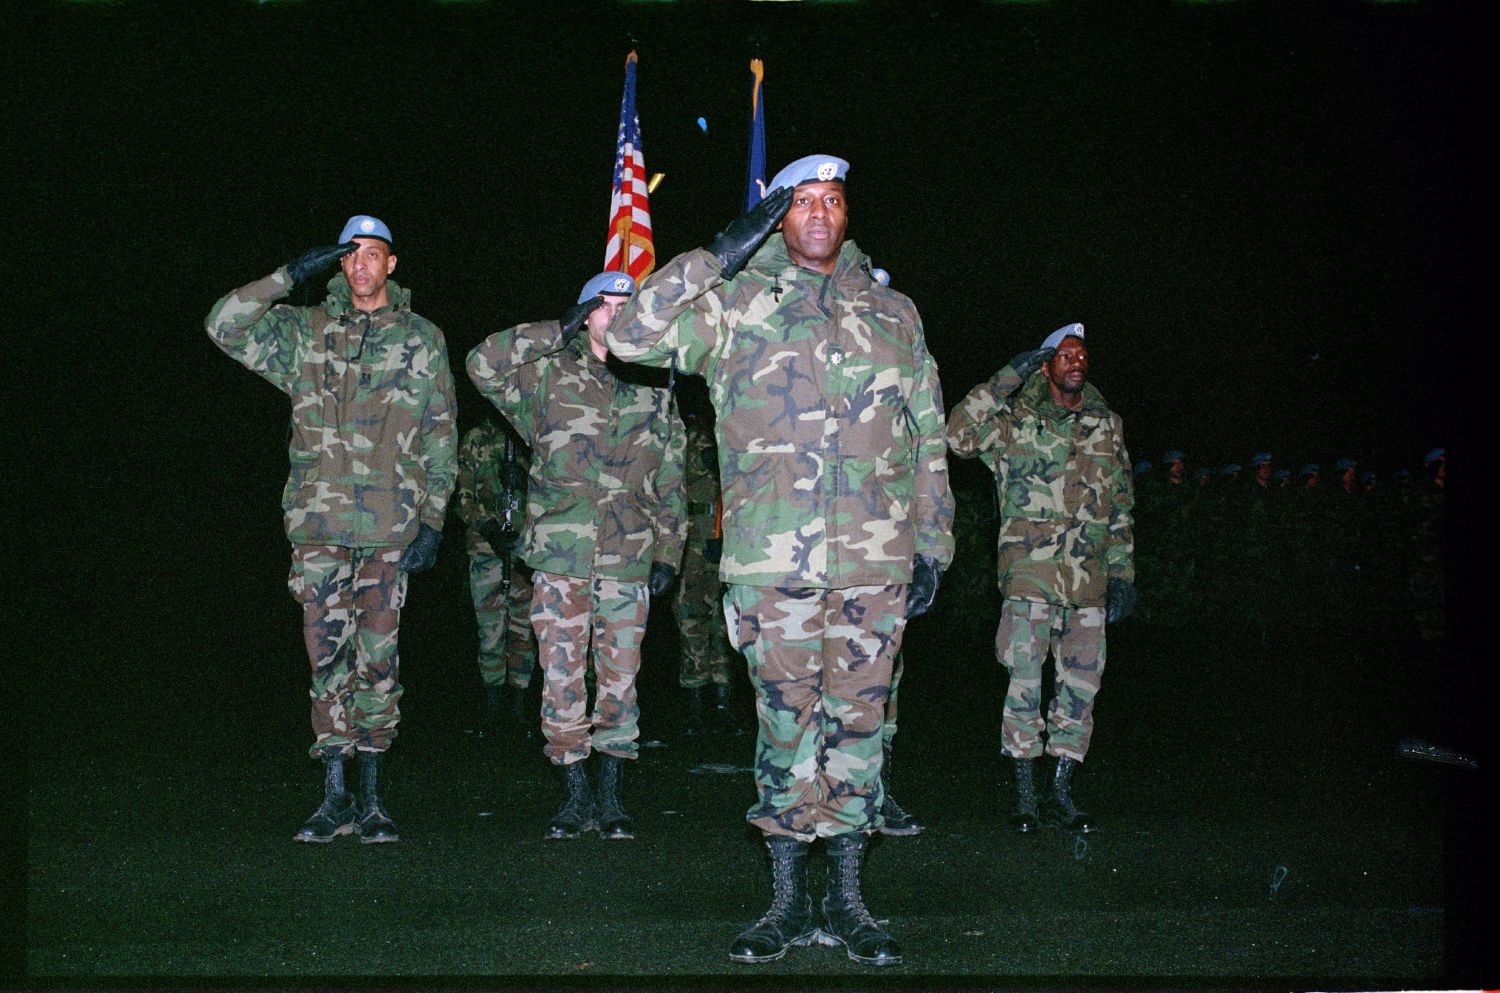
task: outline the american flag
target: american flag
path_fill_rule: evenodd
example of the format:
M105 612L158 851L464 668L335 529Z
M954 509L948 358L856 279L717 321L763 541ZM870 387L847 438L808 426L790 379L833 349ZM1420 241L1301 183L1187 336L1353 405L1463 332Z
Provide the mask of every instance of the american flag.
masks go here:
M653 270L655 259L648 194L648 187L643 155L640 126L636 105L636 77L637 53L631 50L626 61L626 74L613 175L609 226L604 265L605 271L625 271L638 281Z
M753 76L752 91L752 116L746 187L745 211L752 209L764 198L766 181L764 115L762 87L764 73L762 60L757 58L750 61L750 70Z

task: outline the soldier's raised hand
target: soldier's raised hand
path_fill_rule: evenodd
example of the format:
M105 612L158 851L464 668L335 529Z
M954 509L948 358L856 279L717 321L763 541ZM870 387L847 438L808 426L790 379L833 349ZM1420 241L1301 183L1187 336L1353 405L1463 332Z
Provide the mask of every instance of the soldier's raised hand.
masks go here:
M313 248L285 265L289 277L294 285L300 284L324 270L341 258L358 248L357 243L350 241L338 245Z
M794 191L792 187L783 186L769 193L753 208L733 221L711 241L707 249L719 261L723 278L730 279L739 272L761 244L786 214L792 202Z
M565 342L572 338L584 324L589 314L604 304L603 296L595 295L571 307L566 311L561 319L562 335Z
M1023 351L1011 359L1008 364L1023 380L1029 377L1040 369L1042 365L1053 357L1057 351L1055 347L1046 347L1038 349Z

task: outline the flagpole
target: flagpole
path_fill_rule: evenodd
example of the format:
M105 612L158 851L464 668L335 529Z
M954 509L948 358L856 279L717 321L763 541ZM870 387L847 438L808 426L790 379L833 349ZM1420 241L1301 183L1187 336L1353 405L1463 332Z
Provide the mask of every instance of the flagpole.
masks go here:
M619 231L621 238L621 271L628 273L631 239L633 228L633 216L627 212ZM627 77L627 88L629 88L628 81L634 65L638 65L638 56L636 51L632 49L629 53L625 62Z

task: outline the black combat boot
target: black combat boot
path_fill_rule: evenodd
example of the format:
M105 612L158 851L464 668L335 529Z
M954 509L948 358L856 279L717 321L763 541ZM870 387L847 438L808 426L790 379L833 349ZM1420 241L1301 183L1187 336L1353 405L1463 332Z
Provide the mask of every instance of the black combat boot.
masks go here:
M1006 818L1006 826L1012 830L1021 833L1033 833L1039 828L1037 808L1034 771L1036 762L1035 758L1013 758L1017 800L1015 810Z
M704 729L704 687L700 686L688 687L689 700L688 713L682 733L688 736L699 735Z
M1070 795L1070 782L1073 771L1079 763L1075 760L1061 756L1057 759L1050 793L1043 800L1039 809L1039 818L1044 825L1060 827L1064 830L1077 833L1087 833L1094 830L1087 815L1077 808Z
M622 757L605 753L596 753L597 769L594 795L597 826L601 837L610 840L628 840L634 838L632 817L624 810L621 798L623 770L628 760Z
M594 828L594 807L589 784L583 762L576 762L562 766L566 795L564 802L548 824L545 837L554 840L576 839L580 834Z
M806 945L815 940L818 931L813 922L812 903L807 884L807 861L810 844L792 837L772 835L765 838L771 857L773 877L773 902L761 920L733 939L728 953L731 960L744 963L759 963L782 959L791 945Z
M733 707L733 697L732 684L714 684L715 699L714 708L714 725L720 733L736 736L744 735L747 731L744 725L736 716Z
M889 836L912 836L920 834L925 827L901 807L892 794L892 748L888 742L884 748L883 764L880 774L884 796L881 813L884 822L879 832Z
M900 964L902 960L899 944L879 926L865 907L861 893L860 876L867 840L863 834L849 833L825 840L829 870L827 893L822 901L823 923L820 928L823 935L843 944L850 959L864 964L887 966Z
M481 729L486 734L495 734L500 732L504 726L503 685L498 683L483 682L482 686L483 694L483 704Z
M341 755L330 754L324 756L325 772L324 784L325 794L322 804L294 835L295 842L330 843L336 836L355 832L356 809L353 796L346 789L344 773L344 760Z
M355 827L361 836L361 842L367 844L397 842L399 838L396 827L383 806L378 795L379 781L379 770L383 752L360 752L360 780L359 817Z

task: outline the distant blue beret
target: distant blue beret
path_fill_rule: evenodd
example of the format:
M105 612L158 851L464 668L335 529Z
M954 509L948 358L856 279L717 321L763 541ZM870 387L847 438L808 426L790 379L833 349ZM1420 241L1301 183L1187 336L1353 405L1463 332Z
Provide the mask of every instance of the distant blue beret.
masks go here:
M1162 461L1165 463L1170 463L1178 461L1185 461L1185 454L1179 450L1168 450L1162 454Z
M1220 471L1220 475L1232 475L1241 471L1242 467L1236 463L1231 463L1222 467Z
M1424 463L1429 463L1445 457L1446 453L1446 449L1442 447L1438 447L1431 450L1424 458Z
M1358 463L1356 460L1348 458L1341 458L1334 464L1334 469L1341 472L1345 470L1357 467Z
M781 169L771 180L765 189L769 191L782 187L793 187L805 183L815 182L844 181L850 163L835 156L816 154L800 158Z
M891 277L888 271L878 267L870 269L871 277L878 283L883 286L889 286Z
M1153 468L1153 463L1148 460L1143 459L1134 464L1132 471L1134 475L1139 475L1149 471Z
M356 237L362 237L378 239L383 241L388 245L393 245L392 235L387 225L382 221L372 216L362 214L351 217L345 224L339 237L339 243L345 243Z
M1309 463L1302 467L1298 474L1300 476L1306 476L1320 472L1320 466L1315 463Z
M1285 479L1291 477L1291 471L1288 469L1278 469L1273 474L1273 478L1280 479Z
M1373 481L1378 477L1374 470L1366 470L1360 474L1358 478L1362 482L1368 482Z
M1194 478L1200 480L1210 475L1210 470L1206 467L1202 467L1194 471Z
M636 288L633 278L623 271L607 271L597 274L585 283L578 298L578 303L582 303L591 298L603 294L625 296L633 295Z
M1039 348L1058 348L1065 337L1072 336L1081 339L1085 337L1084 325L1076 322L1061 327L1046 337Z
M1397 469L1393 474L1393 478L1398 479L1406 479L1410 477L1411 473L1408 468L1403 467Z
M1266 450L1253 454L1250 460L1250 465L1253 467L1264 463L1268 463L1272 461L1272 454Z

